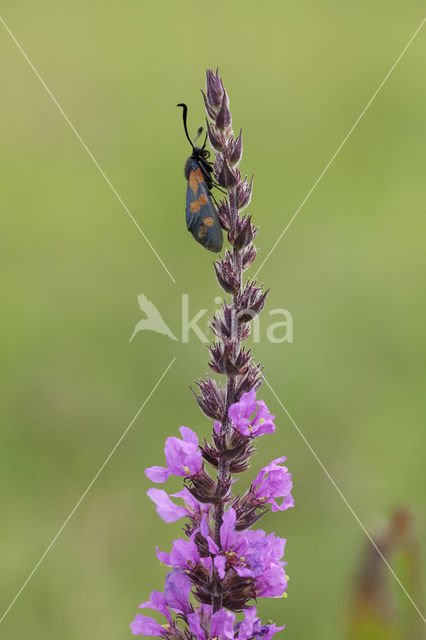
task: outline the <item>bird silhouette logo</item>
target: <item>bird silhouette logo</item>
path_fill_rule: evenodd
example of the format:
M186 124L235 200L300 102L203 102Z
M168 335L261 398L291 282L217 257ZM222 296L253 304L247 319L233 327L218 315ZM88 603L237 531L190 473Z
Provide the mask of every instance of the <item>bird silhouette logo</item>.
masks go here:
M148 330L156 332L167 336L176 342L178 339L171 330L163 319L160 313L153 303L143 294L138 294L138 303L141 310L146 316L146 318L141 319L135 326L132 336L130 338L129 343L132 341L136 334L141 331Z

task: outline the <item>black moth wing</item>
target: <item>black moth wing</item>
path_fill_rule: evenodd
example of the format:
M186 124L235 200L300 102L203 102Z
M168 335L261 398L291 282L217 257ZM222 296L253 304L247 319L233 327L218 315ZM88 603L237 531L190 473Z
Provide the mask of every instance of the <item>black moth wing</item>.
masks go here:
M201 164L196 158L190 157L187 161L185 167L185 176L188 182L187 188L186 205L186 219L187 227L197 241L206 248L214 252L221 252L223 241L222 231L213 202L212 201L209 188L209 182L210 172L206 175L205 163Z

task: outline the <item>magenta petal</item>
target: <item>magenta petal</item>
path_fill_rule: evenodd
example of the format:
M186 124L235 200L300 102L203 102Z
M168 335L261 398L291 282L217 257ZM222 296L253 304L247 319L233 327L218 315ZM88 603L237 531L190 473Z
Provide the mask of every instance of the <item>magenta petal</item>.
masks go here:
M281 597L287 588L287 581L285 571L280 567L275 565L265 571L257 578L256 583L258 594L264 597Z
M212 615L211 619L210 630L210 634L212 638L217 638L229 640L234 640L234 630L235 614L232 613L224 609L220 609Z
M201 452L193 442L188 442L175 437L170 437L166 439L165 450L165 454L167 466L170 472L174 475L186 477L185 476L198 474L202 467L202 457Z
M238 637L239 640L248 640L253 637L253 629L257 611L255 606L245 610L245 619L241 623L239 630Z
M214 559L214 564L218 572L219 577L223 580L225 576L226 558L223 556L216 556Z
M256 477L253 483L253 491L255 498L261 501L271 503L273 511L282 511L294 505L293 499L291 495L292 485L292 477L285 466L278 464L286 459L284 458L278 458L262 469ZM283 498L282 504L278 504L276 501L277 498Z
M285 624L279 627L278 628L274 622L272 625L267 625L261 628L263 632L262 636L262 640L271 640L274 635L285 628Z
M183 517L189 515L188 511L184 507L176 505L172 502L168 494L163 489L150 488L147 492L148 497L156 504L156 509L159 516L167 523L171 523L176 521Z
M153 466L145 469L145 473L148 478L153 482L160 483L166 482L170 474L169 470L167 468L159 466Z
M129 624L133 635L152 636L156 636L161 637L164 630L164 628L160 625L152 618L140 614L136 614L135 620Z
M210 532L207 520L207 516L203 514L202 520L201 518L200 529L201 533L206 540L210 537Z
M211 537L212 536L208 536L206 539L208 544L208 548L211 554L220 554L220 550L218 546Z
M195 566L199 563L200 557L197 546L194 542L181 539L174 541L172 552L170 555L171 565L178 568L187 569L188 567L188 562Z
M250 569L246 567L241 567L237 566L235 567L234 567L236 572L238 576L243 577L250 577L254 575L253 571Z
M188 599L191 591L192 585L190 580L183 571L176 569L167 575L165 585L165 597L167 606L168 606L178 613L185 614L191 612L191 606Z
M221 545L224 550L228 550L232 545L235 538L236 511L232 507L227 510L223 516L220 532Z
M269 411L263 400L256 401L256 393L253 388L250 392L243 394L238 402L233 404L229 409L228 414L234 428L244 435L249 436L260 436L267 433L273 433L275 430L274 417Z
M285 497L280 505L274 500L271 501L272 506L272 510L273 512L280 511L284 511L289 508L294 507L294 501L293 496L289 495Z
M274 468L279 464L284 462L288 459L284 456L281 457L276 459L275 459L268 465L265 467L263 468L267 471Z
M189 629L195 636L198 640L205 640L206 636L205 632L201 626L199 617L198 613L193 613L188 615L188 619Z
M196 512L200 509L201 505L196 499L189 491L185 486L182 490L170 495L173 497L181 498L184 502L186 508L192 512Z
M181 434L183 441L188 442L189 442L195 445L197 448L199 444L199 440L197 435L194 431L187 427L183 426L182 426L178 429Z
M164 564L171 567L170 554L167 553L159 550L158 546L156 546L156 554L159 561Z
M170 612L166 605L165 597L164 594L156 590L151 593L149 601L141 604L138 608L150 608L159 612L166 617L169 623L172 621Z

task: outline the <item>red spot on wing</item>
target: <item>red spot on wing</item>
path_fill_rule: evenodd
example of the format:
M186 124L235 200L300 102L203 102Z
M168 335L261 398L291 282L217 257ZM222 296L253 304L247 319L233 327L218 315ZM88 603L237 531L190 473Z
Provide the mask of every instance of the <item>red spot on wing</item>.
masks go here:
M197 213L200 211L201 207L207 204L208 203L208 199L206 194L202 192L198 199L193 200L190 204L190 211L193 213Z
M189 175L188 182L190 187L194 194L195 195L197 194L199 183L199 179L197 173L199 170L198 168L196 171L192 170Z

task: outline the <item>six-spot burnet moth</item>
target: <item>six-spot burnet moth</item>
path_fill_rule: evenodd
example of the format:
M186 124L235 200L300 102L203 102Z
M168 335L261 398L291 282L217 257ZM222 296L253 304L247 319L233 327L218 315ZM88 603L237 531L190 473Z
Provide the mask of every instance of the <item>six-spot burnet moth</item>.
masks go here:
M206 248L214 252L221 252L223 241L222 231L212 199L211 190L214 185L212 176L213 168L212 163L208 160L210 153L205 147L207 139L207 133L202 147L196 147L194 144L204 128L200 127L194 142L190 138L187 127L187 105L180 102L177 106L183 108L183 122L186 136L193 150L191 155L185 163L184 174L187 181L186 210L186 219L187 227L197 241Z

